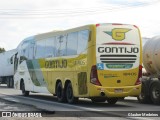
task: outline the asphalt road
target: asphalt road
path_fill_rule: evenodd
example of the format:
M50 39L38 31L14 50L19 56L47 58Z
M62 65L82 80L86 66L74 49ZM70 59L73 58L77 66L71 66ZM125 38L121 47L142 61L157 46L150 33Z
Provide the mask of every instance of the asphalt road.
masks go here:
M67 118L68 119L75 119L73 118L80 119L98 119L111 119L115 120L128 119L133 119L138 120L136 119L149 120L160 119L160 110L160 106L151 104L140 104L135 97L127 97L123 100L118 101L115 105L109 105L107 102L103 103L92 103L91 100L87 99L80 99L78 103L73 105L65 103L59 103L56 98L49 94L31 93L30 96L26 97L22 96L20 90L10 89L12 88L7 88L3 85L4 86L0 86L0 111L6 111L2 106L4 102L4 105L11 109L7 109L7 110L14 111L31 111L42 112L42 114L48 118L53 117L59 119ZM16 110L12 109L16 107ZM159 117L155 117L153 116L158 116ZM14 107L13 105L14 102ZM150 117L147 116L152 116Z

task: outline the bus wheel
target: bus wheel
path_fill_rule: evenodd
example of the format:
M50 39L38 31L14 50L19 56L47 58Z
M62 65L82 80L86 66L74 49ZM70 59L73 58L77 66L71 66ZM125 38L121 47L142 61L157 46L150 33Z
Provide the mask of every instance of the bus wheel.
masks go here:
M151 100L152 100L154 104L160 104L160 82L159 81L155 81L151 86L150 91Z
M7 79L7 87L10 88L10 80L7 76L6 81Z
M70 83L68 83L66 90L66 97L69 104L70 102L70 104L78 102L78 98L76 97L74 97L73 93L72 84Z
M105 102L106 100L106 98L91 98L91 99L93 103L100 102Z
M124 97L121 97L117 99L121 100L124 100L126 98Z
M10 77L10 87L13 88L14 88L14 82L13 77Z
M56 89L56 93L58 101L61 102L65 102L66 100L65 92L63 90L62 83L60 81L57 85Z
M118 100L118 98L107 98L107 102L110 104L115 104Z
M25 89L25 85L23 80L21 84L22 95L25 96L29 96L29 91L26 91Z

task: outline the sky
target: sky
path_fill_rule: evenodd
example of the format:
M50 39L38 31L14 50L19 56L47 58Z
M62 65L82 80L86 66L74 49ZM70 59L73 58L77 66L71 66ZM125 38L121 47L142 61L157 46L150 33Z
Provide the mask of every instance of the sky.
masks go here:
M16 48L21 41L27 37L42 33L49 32L55 30L61 30L89 24L106 23L116 23L133 24L138 26L141 32L142 37L150 38L155 36L160 35L160 17L159 13L160 9L160 0L0 0L0 47L7 49L5 50L10 50Z

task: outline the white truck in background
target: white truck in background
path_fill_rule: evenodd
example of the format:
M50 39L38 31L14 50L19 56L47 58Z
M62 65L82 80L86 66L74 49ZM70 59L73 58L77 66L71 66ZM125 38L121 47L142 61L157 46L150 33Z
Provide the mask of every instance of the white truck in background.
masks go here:
M139 102L144 103L149 103L160 104L160 36L158 36L151 38L152 39L146 41L145 45L143 47L143 67L144 67L142 71L143 72L142 83L142 88L141 93L138 98Z
M7 84L7 87L12 88L14 85L13 74L14 76L14 57L17 51L15 50L17 49L15 49L1 53L0 54L0 84Z

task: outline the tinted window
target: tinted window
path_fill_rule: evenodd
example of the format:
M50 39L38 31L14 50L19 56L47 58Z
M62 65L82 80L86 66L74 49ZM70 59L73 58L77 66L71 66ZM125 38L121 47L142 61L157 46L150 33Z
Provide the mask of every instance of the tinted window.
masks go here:
M79 31L78 34L78 47L77 54L79 54L85 51L87 47L89 36L89 30L82 30L84 31Z
M54 56L55 46L54 48L54 43L55 37L51 38L46 39L45 53L45 57L50 57Z
M37 40L36 47L36 58L41 58L45 57L45 40L39 40L38 42Z
M54 39L54 52L53 56L56 57L57 53L57 40L58 40L56 36Z
M64 56L69 55L74 55L79 54L85 51L87 47L89 36L89 32L88 30L84 30L82 31L70 33L67 35L62 35L50 38L43 40L41 40L37 41L36 46L36 56L35 58L52 57Z
M35 44L32 40L32 42L30 42L29 46L28 50L29 48L29 54L28 58L30 59L34 59L35 58L34 55L35 57L34 50Z
M72 33L69 33L67 39L67 55L76 55L77 53L77 45L78 37L78 33L76 32Z
M60 56L66 56L67 51L66 50L66 46L67 38L66 40L67 36L66 35L65 36L61 36L61 38L59 42L60 42L60 46L59 50L60 52Z
M65 56L66 54L66 38L67 36L62 35L60 36L56 36L55 47L56 45L55 56Z
M28 58L29 50L28 49L29 45L28 41L26 41L22 44L21 49L21 57L25 57L23 58L26 59Z

